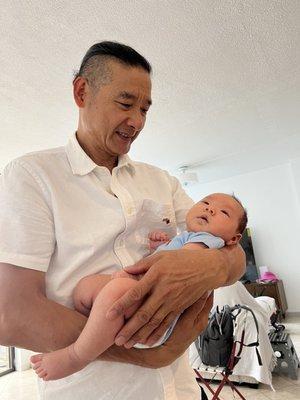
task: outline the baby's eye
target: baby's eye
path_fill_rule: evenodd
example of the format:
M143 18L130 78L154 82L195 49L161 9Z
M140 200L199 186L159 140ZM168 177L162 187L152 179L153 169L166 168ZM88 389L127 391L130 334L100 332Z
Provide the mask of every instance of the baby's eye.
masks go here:
M229 217L229 215L227 211L225 210L221 210L222 214L223 213Z
M210 204L206 201L201 201L205 204L208 205Z

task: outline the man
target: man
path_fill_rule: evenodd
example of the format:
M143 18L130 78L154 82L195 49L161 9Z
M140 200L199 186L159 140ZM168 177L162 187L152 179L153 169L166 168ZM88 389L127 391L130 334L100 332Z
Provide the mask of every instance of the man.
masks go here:
M134 290L129 292L115 304L107 317L112 318L121 313L139 298L149 294L146 301L123 328L116 339L116 344L82 371L60 381L40 383L40 391L44 400L116 399L173 400L193 400L199 398L199 392L185 352L189 345L205 326L211 304L211 296L207 298L207 291L237 280L243 272L244 257L240 248L205 251L186 251L182 250L159 253L138 262L147 252L144 240L150 230L163 228L171 235L175 235L177 227L183 228L185 214L192 204L191 199L184 193L177 180L158 168L131 161L126 154L144 126L147 112L151 104L151 65L133 49L118 43L101 42L89 49L73 82L75 101L79 109L78 128L66 147L33 153L15 160L6 167L2 178L0 192L0 271L1 315L0 342L5 345L13 345L41 352L49 352L70 344L78 337L86 322L86 317L73 310L72 290L82 277L99 272L108 274L128 265L131 273L146 273ZM129 349L137 341L151 344L160 337L173 318L185 309L169 341L156 349Z

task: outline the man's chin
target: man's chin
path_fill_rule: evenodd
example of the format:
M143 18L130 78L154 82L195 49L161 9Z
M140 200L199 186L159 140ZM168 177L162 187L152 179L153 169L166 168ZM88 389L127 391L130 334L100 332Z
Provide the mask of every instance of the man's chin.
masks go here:
M130 147L132 146L114 146L114 147L110 149L110 154L115 157L121 156L126 154L130 151Z

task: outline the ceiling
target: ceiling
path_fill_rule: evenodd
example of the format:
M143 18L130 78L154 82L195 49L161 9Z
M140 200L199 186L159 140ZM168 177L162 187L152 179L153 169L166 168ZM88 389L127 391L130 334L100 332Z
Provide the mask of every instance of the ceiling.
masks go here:
M77 69L85 52L93 43L103 40L116 40L130 45L143 54L153 65L153 105L143 132L133 146L131 153L132 158L152 163L174 172L182 165L199 165L200 175L204 181L283 163L300 156L300 0L188 0L115 0L32 1L14 2L5 0L1 7L0 22L1 47L0 104L1 127L0 134L0 170L10 160L26 152L65 144L67 138L77 127L77 110L73 102L71 86L73 72Z

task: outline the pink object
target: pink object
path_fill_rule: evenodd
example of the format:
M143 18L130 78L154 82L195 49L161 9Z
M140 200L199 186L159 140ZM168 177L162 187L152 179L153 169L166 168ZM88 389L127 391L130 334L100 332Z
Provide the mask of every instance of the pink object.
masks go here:
M267 271L263 273L260 279L260 281L277 281L279 280L275 274L269 271Z

